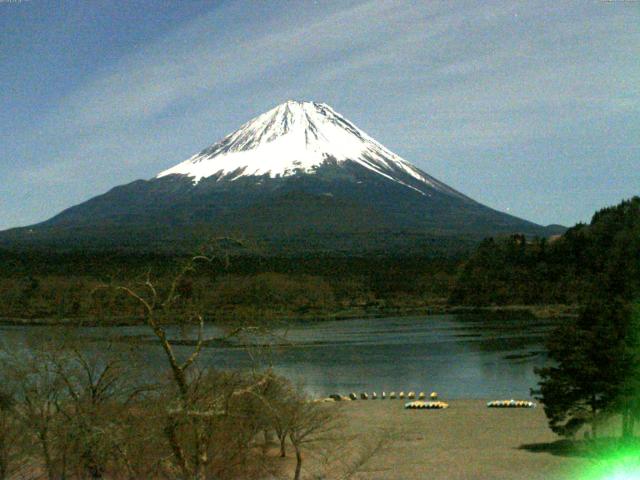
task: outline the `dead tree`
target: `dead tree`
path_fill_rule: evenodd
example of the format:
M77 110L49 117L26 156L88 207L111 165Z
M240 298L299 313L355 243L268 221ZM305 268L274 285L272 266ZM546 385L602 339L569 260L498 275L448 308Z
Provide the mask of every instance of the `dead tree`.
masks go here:
M182 298L182 292L188 275L195 272L197 264L202 262L210 263L221 256L212 257L201 255L190 259L174 278L167 292L163 296L151 280L148 273L140 290L127 286L116 286L114 290L122 292L143 306L145 324L150 328L162 349L171 373L171 381L175 393L172 404L167 408L163 431L172 453L173 461L183 479L205 480L207 473L207 469L211 459L209 453L214 432L215 418L225 414L223 398L217 395L201 395L203 376L193 368L208 340L204 335L204 317L200 311L181 311L182 318L172 320L182 325L196 326L197 337L190 353L184 358L179 358L165 327L165 321ZM243 395L259 388L269 380L265 375L252 384L233 392L232 397ZM247 329L237 327L227 335L232 337ZM224 262L228 261L226 257L221 257Z
M21 438L21 433L15 417L15 412L16 402L13 393L7 390L5 385L0 392L0 480L11 478L12 474L18 469L22 460L19 445Z
M291 415L289 425L289 438L294 449L296 457L296 465L294 475L294 480L299 480L301 476L303 458L303 454L309 445L324 442L332 441L332 434L335 430L337 426L336 422L337 420L336 412L332 405L323 404L309 401L303 397L299 397L289 413Z

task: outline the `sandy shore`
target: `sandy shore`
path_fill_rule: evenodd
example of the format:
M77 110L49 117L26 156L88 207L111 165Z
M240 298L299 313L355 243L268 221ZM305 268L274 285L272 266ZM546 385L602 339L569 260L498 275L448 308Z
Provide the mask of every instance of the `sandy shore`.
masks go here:
M588 460L549 453L547 445L559 439L550 431L542 408L526 409L488 409L484 400L452 400L447 410L405 410L403 400L361 400L341 403L338 407L343 414L347 432L357 438L370 440L382 436L384 440L381 448L360 470L353 478L364 479L431 479L454 480L458 479L489 480L513 479L532 480L576 479L575 472L587 464Z

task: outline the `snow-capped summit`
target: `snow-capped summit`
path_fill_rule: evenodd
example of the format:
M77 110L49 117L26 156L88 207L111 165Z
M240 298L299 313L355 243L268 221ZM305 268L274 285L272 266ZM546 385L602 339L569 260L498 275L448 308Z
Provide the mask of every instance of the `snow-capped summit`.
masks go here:
M196 183L203 179L215 176L219 180L235 180L242 177L252 176L285 177L300 173L313 173L326 162L335 162L339 165L345 162L353 162L392 181L399 183L425 194L415 181L444 192L460 195L452 189L421 171L376 141L326 104L322 103L289 100L247 122L233 133L185 161L158 174L156 178L176 174L189 176ZM407 175L413 181L406 183Z
M127 251L149 250L190 252L209 238L227 235L254 240L272 251L288 255L335 252L342 254L373 252L406 253L444 250L449 251L489 236L514 233L545 236L550 232L543 227L489 208L452 189L398 156L370 137L327 105L322 103L287 101L250 121L233 133L189 159L148 180L138 180L114 188L83 203L70 208L41 224L0 234L0 245L52 245L115 249Z

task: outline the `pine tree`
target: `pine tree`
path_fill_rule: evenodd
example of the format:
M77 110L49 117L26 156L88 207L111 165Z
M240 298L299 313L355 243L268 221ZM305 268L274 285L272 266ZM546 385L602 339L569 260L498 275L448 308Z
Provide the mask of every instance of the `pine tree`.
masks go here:
M622 436L626 438L632 437L634 433L635 422L640 416L640 300L636 300L631 309L625 326L624 337L624 349L621 360L623 371L623 379L619 386L619 390L617 394L617 410L621 413L622 419Z
M635 344L638 331L634 329L635 318L628 303L618 300L608 302L594 301L583 310L577 319L558 328L551 336L547 344L549 356L556 365L535 370L541 379L537 398L543 403L551 430L564 436L571 430L568 425L580 421L591 424L593 437L597 436L597 425L601 414L622 412L624 418L631 418L630 414L637 406L637 380L636 376L639 354ZM632 422L626 419L627 431Z

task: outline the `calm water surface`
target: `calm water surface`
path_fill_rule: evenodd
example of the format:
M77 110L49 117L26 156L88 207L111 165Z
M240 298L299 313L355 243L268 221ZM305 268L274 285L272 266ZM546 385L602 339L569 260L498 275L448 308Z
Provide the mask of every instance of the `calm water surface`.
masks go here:
M553 323L516 317L511 318L476 315L433 315L435 316L328 321L313 323L297 323L279 332L273 348L247 350L235 345L210 346L203 350L202 363L220 368L250 368L258 361L263 365L272 365L276 372L303 383L310 394L321 395L366 391L438 391L443 398L467 398L530 397L530 388L536 387L537 379L532 368L546 364L546 358L543 352L544 335L553 327ZM151 368L164 366L162 354L144 327L116 327L112 328L83 328L82 334L96 341L110 334L142 340L143 344L135 349ZM0 334L7 343L17 345L45 331L39 327L16 327L2 326ZM207 327L207 337L221 336L222 332L214 327ZM186 335L173 328L170 334L176 338ZM105 342L91 342L92 348L104 348ZM179 351L186 354L190 347L179 347Z

